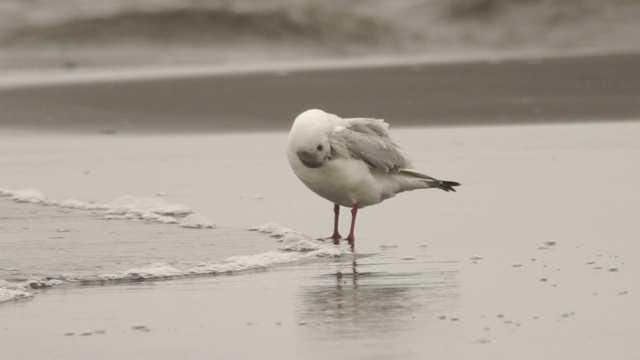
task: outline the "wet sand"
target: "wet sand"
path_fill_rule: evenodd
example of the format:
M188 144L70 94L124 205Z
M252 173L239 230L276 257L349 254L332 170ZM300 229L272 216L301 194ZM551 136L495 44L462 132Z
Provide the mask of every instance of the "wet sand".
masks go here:
M418 359L429 358L529 359L638 358L640 267L636 261L639 205L633 195L640 178L640 123L611 120L637 117L637 88L630 86L634 57L622 56L538 61L447 65L431 68L391 68L350 71L304 72L299 75L319 90L309 95L300 91L298 74L262 75L75 84L2 90L2 100L11 110L0 119L0 188L35 187L55 200L74 199L107 203L123 195L148 196L162 195L173 203L185 204L220 226L209 230L183 229L173 225L138 222L110 223L83 212L66 213L41 205L15 203L0 196L0 241L21 263L41 265L37 252L24 252L21 244L46 243L48 253L61 261L50 266L55 276L92 257L116 259L101 272L123 271L149 262L171 262L181 253L190 264L235 255L251 255L279 249L278 240L245 228L273 222L316 238L328 235L332 224L332 205L308 191L291 173L284 154L286 133L296 101L308 108L314 94L324 102L317 105L345 116L369 114L389 118L395 138L414 159L416 167L431 175L463 183L457 194L416 190L359 212L356 254L288 263L257 270L227 274L111 284L69 285L33 290L34 297L0 304L0 357L23 359L205 358L354 359ZM406 74L396 84L419 84L411 74L459 75L460 84L472 84L490 71L531 80L532 101L546 110L530 119L523 115L527 101L517 106L509 100L528 87L498 82L485 93L476 83L477 102L456 94L469 92L474 86L444 85L451 101L400 102L413 94L388 84L388 93L361 86L382 80L362 75L372 71L394 84L394 74ZM423 106L446 108L432 124L482 124L488 126L414 127ZM522 69L555 68L556 80L572 85L565 88L546 82ZM247 105L230 104L206 91L221 93L227 88L229 98L249 94ZM555 122L536 125L492 126L503 112L511 112L510 123ZM560 75L583 71L591 85L581 88L578 80ZM376 91L356 93L349 99L335 85ZM135 240L139 256L115 244L129 239ZM55 237L60 235L81 245L68 252ZM288 90L268 91L278 81ZM128 132L164 134L119 136ZM178 134L200 130L212 131L207 134ZM112 123L120 114L129 120ZM289 102L283 94L299 94ZM271 132L239 132L269 128ZM211 243L211 252L198 248ZM51 114L44 127L42 115ZM184 116L184 123L170 123Z
M380 358L419 359L426 357L498 359L637 358L639 277L636 216L640 208L631 194L640 179L638 153L639 123L627 123L416 129L395 129L396 140L414 155L416 166L430 174L461 181L460 192L418 191L402 194L378 206L363 209L358 220L356 256L315 259L225 275L85 286L69 285L35 291L32 299L0 304L0 347L4 353L20 359L204 358L361 359ZM163 192L171 202L186 204L221 227L210 230L173 229L177 225L105 222L82 213L47 215L54 208L0 199L2 213L21 211L23 215L5 218L2 231L30 245L33 234L55 234L55 229L71 229L66 238L77 237L87 247L73 250L85 256L108 256L88 244L131 238L150 254L137 261L158 262L185 251L189 242L212 243L211 251L186 252L193 263L226 254L249 255L279 248L278 241L266 235L247 231L247 227L275 222L318 238L329 233L332 223L332 205L309 192L292 174L284 156L285 132L250 134L133 136L4 134L0 162L11 169L3 177L3 187L36 187L52 198L105 202L125 194L148 196ZM38 260L22 256L23 263Z
M640 54L622 54L557 58L538 58L431 64L418 62L411 64L316 70L292 70L284 66L273 71L237 72L208 75L206 70L189 74L187 68L183 74L142 77L134 71L129 72L130 79L115 76L110 80L93 81L91 71L85 74L80 70L59 76L63 84L0 89L0 99L4 114L0 119L0 126L4 127L62 131L143 133L156 132L200 132L286 130L295 115L307 108L320 108L346 117L367 116L384 118L397 127L401 126L511 124L638 119L640 115L640 90L636 80L640 71Z

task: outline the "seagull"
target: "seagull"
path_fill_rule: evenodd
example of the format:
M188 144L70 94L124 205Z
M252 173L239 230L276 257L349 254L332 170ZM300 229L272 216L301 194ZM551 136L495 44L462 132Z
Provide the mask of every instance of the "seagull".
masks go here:
M303 112L295 119L288 137L287 154L291 167L298 178L311 190L318 195L334 203L334 229L332 237L334 244L338 245L341 238L338 228L340 206L351 208L352 217L350 230L347 240L353 251L355 242L354 229L358 209L377 204L402 192L418 189L438 188L445 191L455 191L454 187L461 185L456 182L438 180L414 170L411 162L391 138L388 130L389 124L380 119L368 118L344 118L316 109L312 109Z

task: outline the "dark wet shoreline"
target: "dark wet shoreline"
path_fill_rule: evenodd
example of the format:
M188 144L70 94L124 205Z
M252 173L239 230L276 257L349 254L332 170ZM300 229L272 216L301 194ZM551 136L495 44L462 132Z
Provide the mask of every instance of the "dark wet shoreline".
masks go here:
M181 133L286 130L299 112L309 108L320 108L344 117L366 116L384 118L394 126L453 126L617 120L640 119L640 90L636 80L640 71L640 54L624 54L535 59L386 66L355 68L217 75L198 77L170 78L74 83L41 86L19 87L0 90L0 104L3 110L0 128L87 133L151 133L162 132Z

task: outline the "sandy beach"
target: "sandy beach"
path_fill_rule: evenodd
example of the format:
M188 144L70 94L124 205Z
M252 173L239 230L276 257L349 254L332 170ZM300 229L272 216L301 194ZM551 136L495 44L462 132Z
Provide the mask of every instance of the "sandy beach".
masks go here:
M633 260L637 253L639 205L633 194L640 177L640 101L633 74L639 70L637 54L489 62L199 76L160 76L154 79L84 80L3 87L0 91L4 111L0 123L0 297L14 298L0 303L0 354L8 359L423 359L428 357L442 359L640 359L639 265ZM425 173L463 183L456 194L432 190L409 192L359 213L355 253L315 239L331 234L332 205L308 191L291 172L285 154L286 131L296 114L309 107L320 107L343 116L373 116L387 119L395 138ZM188 212L201 215L213 228L182 228Z

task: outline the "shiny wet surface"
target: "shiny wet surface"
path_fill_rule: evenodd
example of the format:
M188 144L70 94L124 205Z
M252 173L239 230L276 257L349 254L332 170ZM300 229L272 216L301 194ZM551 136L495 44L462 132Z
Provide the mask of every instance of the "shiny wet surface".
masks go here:
M171 203L185 204L218 225L218 229L186 229L173 224L101 219L89 211L61 212L59 208L13 202L5 197L0 198L1 280L13 282L35 277L58 277L62 273L123 273L132 268L161 263L176 269L197 269L200 264L222 264L231 256L238 265L258 259L264 267L195 276L166 277L85 285L73 283L30 290L32 298L0 303L0 351L20 359L119 358L285 358L403 359L440 358L575 358L584 356L626 358L637 355L637 279L640 269L634 260L637 247L637 201L629 196L640 178L638 162L638 123L451 129L416 129L395 131L396 138L414 157L416 166L430 174L458 180L463 184L455 194L435 190L410 192L358 213L354 256L343 241L333 254L331 241L322 242L318 256L304 257L315 250L284 250L278 239L245 228L273 222L316 238L329 235L333 226L332 205L306 190L289 170L284 154L285 133L185 136L72 136L16 134L2 139L0 157L4 188L34 187L55 200L72 198L106 204L123 195L154 196L160 193ZM341 232L348 227L348 217L341 217ZM108 350L95 352L108 343Z

